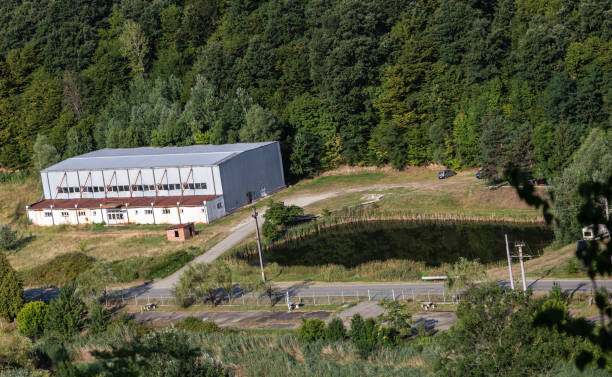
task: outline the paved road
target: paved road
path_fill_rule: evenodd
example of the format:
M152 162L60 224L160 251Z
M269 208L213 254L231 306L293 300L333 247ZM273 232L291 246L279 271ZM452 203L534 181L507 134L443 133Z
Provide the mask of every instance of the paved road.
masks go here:
M352 297L358 296L362 298L369 297L372 301L384 299L410 298L413 294L417 296L432 295L444 295L444 283L424 283L414 282L412 283L361 283L355 284L351 283L339 284L297 284L289 286L280 284L276 286L279 297L284 295L288 292L291 297L345 297L348 301ZM538 292L546 292L551 290L555 282L559 283L563 291L572 292L588 292L592 290L591 280L578 280L564 279L562 280L542 280L528 281L528 288ZM171 298L171 288L159 288L152 285L135 288L124 293L125 297L154 298ZM600 280L596 282L599 287L604 287L612 292L612 280ZM237 286L233 295L240 297L243 293ZM510 287L509 281L499 281L498 285ZM515 288L521 289L520 283Z

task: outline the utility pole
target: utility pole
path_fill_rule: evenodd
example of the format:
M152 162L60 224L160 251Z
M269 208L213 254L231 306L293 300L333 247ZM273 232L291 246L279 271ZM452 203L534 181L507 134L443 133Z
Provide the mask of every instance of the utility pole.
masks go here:
M259 257L261 272L262 277L262 281L265 283L266 281L263 263L262 252L260 236L258 224L258 214L256 210L255 206L253 206L253 213L252 217L255 219L256 231L257 242Z
M507 234L505 234L505 238L507 257L508 261L509 277L512 291L513 290L515 289L514 283L513 274L511 263L511 259L508 240Z
M524 257L529 257L523 255L523 248L526 244L523 242L516 242L514 246L518 248L518 256L520 263L522 280L523 290L524 293L527 290L525 276L524 264L524 260L523 262Z

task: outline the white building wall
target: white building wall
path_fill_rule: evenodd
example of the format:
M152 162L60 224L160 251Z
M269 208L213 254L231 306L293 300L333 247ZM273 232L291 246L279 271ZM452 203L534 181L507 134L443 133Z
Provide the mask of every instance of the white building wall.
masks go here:
M136 207L132 207L122 208L124 216L122 220L108 220L109 209L105 208L95 209L61 209L27 210L27 215L29 219L33 224L41 226L49 226L66 224L71 225L98 223L105 223L111 225L115 225L123 223L148 224L173 224L193 222L198 223L208 223L225 215L224 207L218 208L217 203L223 204L223 199L220 197L207 202L201 206L189 206L181 207L171 206L166 208ZM52 216L46 216L45 213L52 213ZM148 213L151 209L154 213ZM80 212L84 212L84 214L79 215ZM63 215L68 212L68 216Z

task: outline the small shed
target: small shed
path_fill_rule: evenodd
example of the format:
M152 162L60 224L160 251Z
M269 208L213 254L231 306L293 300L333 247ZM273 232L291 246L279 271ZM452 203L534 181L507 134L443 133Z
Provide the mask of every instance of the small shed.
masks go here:
M195 235L195 230L193 221L190 223L180 224L174 225L168 228L167 229L167 239L170 241L185 241L189 239Z

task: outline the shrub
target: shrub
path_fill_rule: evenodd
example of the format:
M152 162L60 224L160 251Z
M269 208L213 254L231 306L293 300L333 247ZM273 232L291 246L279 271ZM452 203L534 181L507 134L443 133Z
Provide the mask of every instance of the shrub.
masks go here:
M28 338L23 336L16 332L7 333L9 332L0 331L0 371L11 368L20 368L33 369L33 358L34 348L32 342Z
M10 321L12 321L18 313L24 303L23 285L21 280L10 264L4 253L0 252L0 317Z
M111 267L118 282L130 282L139 279L150 279L163 278L171 274L191 261L195 258L195 254L182 250L153 257L135 257L113 262Z
M313 318L309 318L311 319L304 320L298 330L298 337L301 341L306 342L310 342L321 339L325 338L325 326L324 322L319 319Z
M332 319L325 330L325 339L331 342L344 340L346 337L346 330L342 321L342 320L336 317L337 318Z
M230 372L203 353L198 347L193 344L186 333L181 331L171 330L151 333L143 337L139 337L109 351L92 351L93 355L98 358L104 376L148 376L152 374L169 377L198 376L229 376Z
M92 334L96 334L104 332L107 328L111 320L111 316L109 312L98 302L94 302L90 308L88 322L88 329Z
M76 285L70 284L61 289L60 293L57 299L51 301L49 305L45 328L58 334L65 340L69 339L83 329L85 322L87 312L86 307L82 300L76 295Z
M194 259L195 255L182 250L176 252L165 254L153 259L146 267L145 272L143 277L146 279L150 279L163 278L168 276Z
M59 286L70 283L78 277L78 275L89 269L94 264L95 259L82 253L76 252L61 255L54 258L45 263L27 271L22 274L26 285L30 286L35 285L48 286L50 285Z
M209 321L204 321L196 317L190 316L176 323L175 326L178 330L179 329L192 332L215 333L220 331L219 327L215 322Z
M17 317L18 325L18 329L20 333L31 338L35 338L43 334L43 332L48 309L47 304L42 301L36 301L25 304L18 314Z
M12 250L18 247L21 242L21 236L20 238L17 230L13 230L10 224L0 224L0 250Z
M262 234L267 241L273 242L279 239L282 233L277 229L277 225L276 225L271 222L267 220L265 220L262 226Z
M362 358L366 358L371 351L378 345L390 346L395 344L397 336L395 331L391 328L378 325L371 317L364 321L362 317L358 314L355 314L351 320L350 341L357 347L359 354Z

